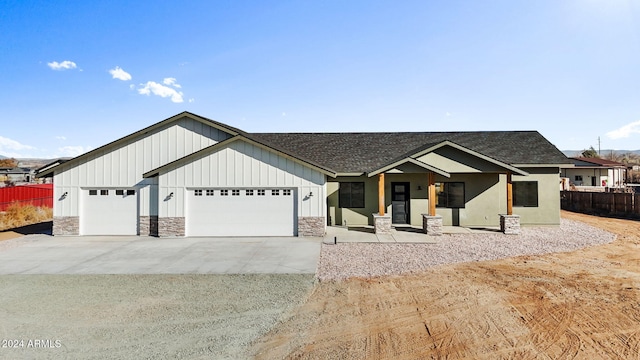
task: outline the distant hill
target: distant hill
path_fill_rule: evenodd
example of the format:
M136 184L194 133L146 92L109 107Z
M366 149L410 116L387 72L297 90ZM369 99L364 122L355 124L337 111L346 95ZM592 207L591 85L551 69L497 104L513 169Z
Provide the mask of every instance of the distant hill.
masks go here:
M0 161L1 159L5 159L8 157L1 155L0 156Z
M613 152L615 154L620 155L630 153L638 155L640 155L640 150L620 150L602 149L600 152L601 156L604 156L609 154ZM563 154L568 157L577 157L586 149L581 149L583 150L561 150Z

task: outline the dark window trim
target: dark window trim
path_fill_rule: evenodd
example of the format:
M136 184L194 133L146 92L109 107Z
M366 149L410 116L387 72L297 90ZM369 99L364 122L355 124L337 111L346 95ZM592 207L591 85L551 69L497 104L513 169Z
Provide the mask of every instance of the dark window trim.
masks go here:
M441 208L447 208L456 209L465 208L466 204L466 187L465 182L457 182L444 182L440 183L445 185L443 191L436 193L437 200L436 207ZM450 192L449 188L453 184L462 184L462 204L450 204L452 201ZM444 204L441 203L444 202Z
M513 189L513 207L539 207L539 190L538 181L514 181L512 191ZM519 186L516 184L521 184L525 186L535 184L535 189L534 187L535 195L535 202L528 202L534 196L529 194L524 194L524 197L517 196L519 192L516 188ZM526 191L525 189L521 191Z
M365 208L365 182L339 182L339 208Z

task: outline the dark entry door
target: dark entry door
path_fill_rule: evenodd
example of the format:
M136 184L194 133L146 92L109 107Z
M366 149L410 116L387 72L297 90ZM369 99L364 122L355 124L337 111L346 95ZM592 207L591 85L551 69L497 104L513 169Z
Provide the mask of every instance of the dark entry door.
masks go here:
M397 224L409 224L410 214L409 203L410 197L409 190L410 192L409 182L391 182L392 192L392 223Z

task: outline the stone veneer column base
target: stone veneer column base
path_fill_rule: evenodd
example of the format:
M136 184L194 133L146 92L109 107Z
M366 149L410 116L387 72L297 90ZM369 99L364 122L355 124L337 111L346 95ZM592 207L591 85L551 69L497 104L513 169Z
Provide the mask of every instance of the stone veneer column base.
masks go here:
M326 230L326 221L325 217L298 217L298 237L324 237Z
M185 236L185 217L158 217L158 236L162 237L177 236Z
M423 230L427 235L434 236L441 236L443 233L442 227L443 225L442 216L438 215L430 216L426 214L422 214L423 218Z
M390 234L391 232L391 216L389 215L379 215L378 213L374 213L376 214L373 214L374 224L374 230L376 234Z
M158 216L139 216L139 236L158 236Z
M516 235L520 234L520 215L504 215L500 214L500 225L501 231L505 234L512 235Z
M79 235L79 217L75 216L58 216L53 218L53 224L52 235Z

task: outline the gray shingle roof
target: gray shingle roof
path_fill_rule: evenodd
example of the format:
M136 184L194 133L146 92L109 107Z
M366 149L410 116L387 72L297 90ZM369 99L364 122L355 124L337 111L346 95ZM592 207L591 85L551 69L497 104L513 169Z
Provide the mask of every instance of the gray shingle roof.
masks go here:
M323 165L339 173L360 173L373 171L394 161L445 141L450 141L467 148L508 164L571 164L569 159L537 131L489 131L485 132L410 132L388 133L250 133L251 137L304 159Z

